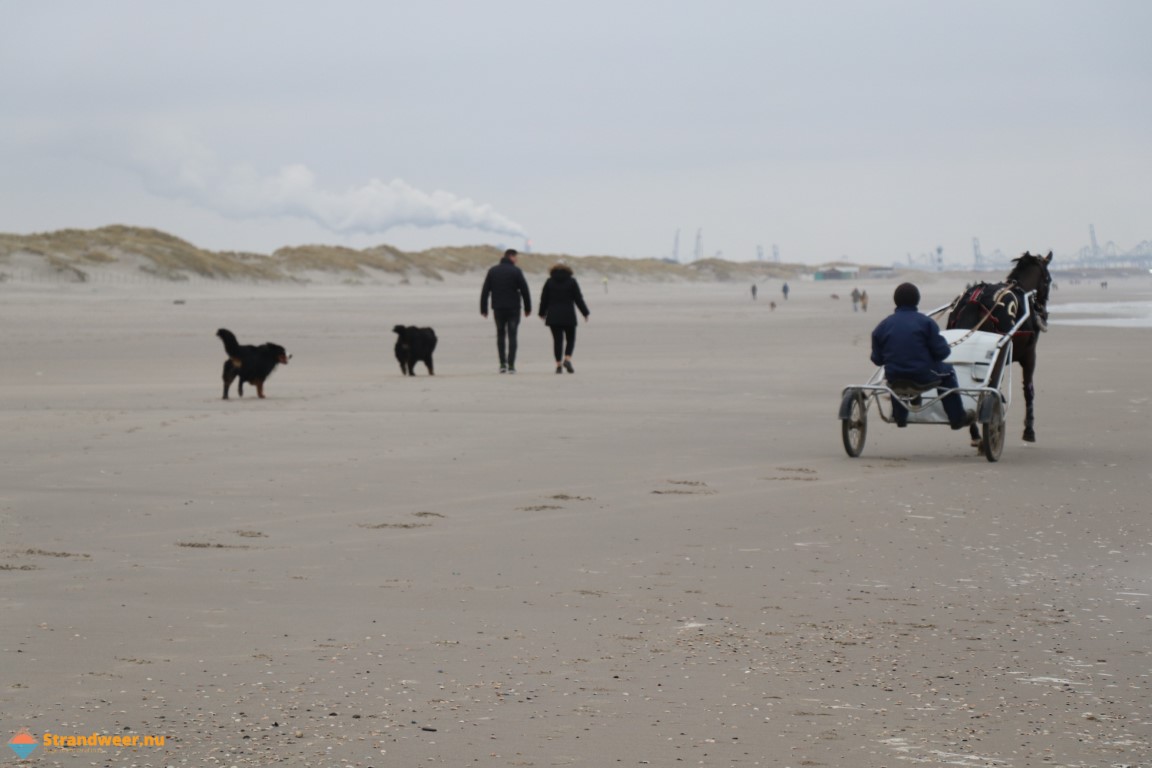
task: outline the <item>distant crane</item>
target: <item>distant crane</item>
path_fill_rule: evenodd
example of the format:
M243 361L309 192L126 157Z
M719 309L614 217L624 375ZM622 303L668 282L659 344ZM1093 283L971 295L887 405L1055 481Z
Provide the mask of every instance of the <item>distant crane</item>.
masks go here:
M703 258L702 228L697 230L694 251L694 261L697 261Z
M973 248L974 256L973 269L978 272L983 270L984 266L984 257L981 251L978 238L973 237Z
M1100 251L1101 251L1094 228L1094 224L1090 224L1090 243L1092 258L1095 259L1099 259L1101 254Z
M780 255L778 246L774 243L772 247L773 260L776 264L780 262Z
M764 262L764 250L762 245L757 245L756 249L757 253L757 262Z

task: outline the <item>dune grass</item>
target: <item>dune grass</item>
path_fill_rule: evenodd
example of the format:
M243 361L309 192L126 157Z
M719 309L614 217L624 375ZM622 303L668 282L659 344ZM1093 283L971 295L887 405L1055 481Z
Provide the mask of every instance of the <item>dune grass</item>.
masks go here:
M306 273L329 273L350 282L361 281L375 272L407 279L443 280L444 276L482 272L500 260L501 250L491 246L440 247L408 253L384 244L360 250L321 244L284 247L269 255L246 252L217 252L201 249L175 236L154 229L117 225L92 230L70 229L27 235L0 234L0 265L10 261L16 253L41 258L46 269L84 281L92 269L128 265L157 278L182 281L194 276L225 280L280 281L306 279ZM710 258L686 265L657 259L633 259L603 255L577 257L560 254L522 253L518 263L527 273L544 275L558 262L563 261L579 275L639 281L754 281L777 278L793 278L802 271L801 266L759 262L734 263Z
M257 254L220 253L203 250L169 234L152 229L115 225L93 230L69 229L23 236L0 234L0 259L6 259L17 251L42 256L55 271L76 270L119 263L129 257L139 257L144 263L138 266L144 272L171 279L193 274L207 277L279 280L285 277L268 258Z

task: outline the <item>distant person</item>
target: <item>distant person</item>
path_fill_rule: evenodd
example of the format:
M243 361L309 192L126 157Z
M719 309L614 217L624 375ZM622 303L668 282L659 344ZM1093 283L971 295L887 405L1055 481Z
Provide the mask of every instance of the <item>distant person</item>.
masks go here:
M539 315L550 329L553 339L554 357L556 364L555 374L562 374L564 370L575 373L572 362L577 326L577 307L587 323L590 314L579 285L570 267L561 263L552 267L549 277L543 286L539 304Z
M754 282L751 286L751 296L753 301L757 300L758 287Z
M859 289L854 287L854 288L851 294L851 299L854 313L858 311L861 295Z
M605 295L606 294L608 293L608 285L609 281L607 275L602 278L603 286Z
M790 290L787 282L785 282L782 287L782 292L784 300L787 301Z
M861 292L860 296L860 300L861 310L866 313L868 308L868 301L869 301L867 292L866 290Z
M887 381L909 381L930 387L938 384L940 388L953 389L958 386L956 374L952 366L943 362L950 354L951 350L934 320L918 311L919 290L913 283L902 283L894 292L895 311L875 328L872 334L871 362L884 367ZM960 395L954 392L942 397L942 403L953 430L962 429L974 421L974 414L965 410ZM899 427L907 424L908 412L894 396L892 400L893 416Z
M517 337L519 322L519 311L522 302L525 318L531 315L530 291L522 270L517 266L518 252L513 249L508 249L499 263L489 270L484 281L480 301L480 312L483 317L487 317L490 296L497 332L497 346L500 363L500 373L516 373L515 364L517 352Z

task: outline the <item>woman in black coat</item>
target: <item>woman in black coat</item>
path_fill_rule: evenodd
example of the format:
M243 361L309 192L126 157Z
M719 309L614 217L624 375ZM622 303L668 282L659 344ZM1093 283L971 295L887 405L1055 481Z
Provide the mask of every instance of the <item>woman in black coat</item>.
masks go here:
M550 276L543 287L539 304L539 315L550 329L553 336L557 375L565 370L574 374L574 368L571 361L574 348L577 322L577 307L587 322L590 313L578 283L574 277L571 268L563 264L557 264L550 271Z

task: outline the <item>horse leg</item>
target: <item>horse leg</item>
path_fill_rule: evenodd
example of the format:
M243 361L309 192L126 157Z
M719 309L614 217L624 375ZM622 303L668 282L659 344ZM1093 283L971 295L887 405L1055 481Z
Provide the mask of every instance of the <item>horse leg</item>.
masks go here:
M1035 354L1033 350L1031 353L1021 357L1020 361L1023 369L1023 388L1026 410L1025 414L1023 438L1024 442L1036 442L1036 435L1034 429L1034 387L1033 376L1035 365Z
M974 423L969 425L969 429L972 447L978 447L982 444L981 435L977 424Z
M1036 435L1034 429L1034 387L1033 382L1029 381L1024 384L1024 391L1026 410L1025 417L1023 439L1026 442L1036 442Z

